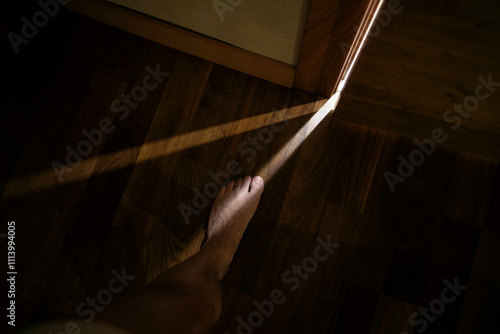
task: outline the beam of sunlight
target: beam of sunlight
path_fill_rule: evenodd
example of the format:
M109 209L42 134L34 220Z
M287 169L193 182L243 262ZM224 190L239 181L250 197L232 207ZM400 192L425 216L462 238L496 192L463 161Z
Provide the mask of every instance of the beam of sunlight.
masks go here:
M14 178L7 182L2 196L2 200L15 198L36 193L44 190L90 178L92 176L123 168L132 165L163 157L171 154L229 137L247 132L277 123L306 115L303 111L304 106L301 105L254 116L240 120L230 122L152 142L115 152L101 155L83 160L78 166L72 168L70 172L63 173L59 181L56 174L52 169Z
M306 139L329 113L335 110L341 95L341 91L339 89L315 114L307 123L303 125L299 131L284 145L281 150L274 154L267 163L257 170L256 175L261 176L267 183L276 173L289 159Z
M371 29L374 25L379 15L381 9L385 1L371 0L367 9L364 14L362 21L354 39L357 45L353 45L349 51L346 62L341 72L341 75L338 81L337 92L342 92L342 91L350 77L356 64L360 57L361 53L370 37ZM374 15L370 17L373 8L375 8Z
M272 156L268 163L260 167L257 171L256 175L262 176L265 182L269 181L297 150L300 146L319 124L330 112L334 112L338 104L341 95L351 75L371 32L371 28L374 24L385 1L372 0L364 15L359 29L354 39L358 43L359 47L352 47L347 56L347 60L341 72L338 82L335 94L324 104L308 122L297 132L281 150ZM369 15L373 12L373 16Z

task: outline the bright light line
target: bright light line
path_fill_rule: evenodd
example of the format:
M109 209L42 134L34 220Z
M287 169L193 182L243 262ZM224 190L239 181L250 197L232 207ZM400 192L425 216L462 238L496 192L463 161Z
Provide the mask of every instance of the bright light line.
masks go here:
M304 105L288 108L246 118L175 136L168 138L146 143L142 145L107 154L101 155L84 160L70 172L62 174L61 180L58 180L56 173L51 169L29 175L25 175L9 180L2 195L2 200L14 198L39 192L48 189L90 178L90 177L136 164L156 159L191 148L257 129L277 123L306 115L315 111L303 113Z
M361 52L362 52L371 32L371 29L367 29L362 39L360 47L356 49L356 52L351 63L350 63L349 67L341 79L341 81L338 86L337 91L343 92L342 91L345 85L349 79L356 64L359 59ZM378 17L380 11L385 1L379 1L377 8L372 17L368 26L368 27L372 28L374 24ZM362 20L361 26L362 28L364 21L365 23L369 14L369 8L365 13L365 14ZM362 29L360 28L357 34L361 33ZM358 39L356 35L355 40Z
M325 117L331 112L335 110L340 98L341 92L337 91L315 114L282 148L282 149L272 156L268 163L257 170L256 175L261 176L267 183L276 173L290 158L298 149L300 146L306 139L316 128Z

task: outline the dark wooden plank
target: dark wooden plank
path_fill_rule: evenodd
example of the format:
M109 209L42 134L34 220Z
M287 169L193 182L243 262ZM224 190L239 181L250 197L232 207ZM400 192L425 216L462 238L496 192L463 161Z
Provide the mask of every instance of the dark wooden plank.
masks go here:
M141 148L133 171L120 204L113 220L113 227L139 232L146 240L152 231L168 222L164 232L173 231L172 237L182 240L169 245L168 260L160 264L163 270L190 256L198 249L203 237L193 244L189 243L195 228L184 223L174 206L178 192L169 191L171 178L179 155L178 149L179 141L163 141L169 137L182 134L189 131L189 127L193 120L212 67L211 63L181 53L173 67L172 73L149 129L144 144ZM141 279L144 283L153 278L157 271L149 272L142 270ZM171 152L162 155L162 151ZM156 159L150 160L152 154Z
M478 246L475 257L466 297L460 320L460 325L458 329L458 333L467 333L473 331L479 333L490 333L495 331L499 327L496 323L496 316L499 310L497 301L500 294L500 270L498 264L498 257L500 253L500 248L498 240L500 236L500 212L498 205L500 198L500 169L498 169L494 181L495 194L493 198L485 225L481 232Z
M370 334L400 333L405 331L412 334L413 328L409 322L409 316L418 310L417 306L396 300L381 294L379 299L377 311L371 329Z
M500 56L500 32L498 28L499 19L491 13L498 12L498 4L488 0L467 1L432 2L432 6L420 2L400 1L404 11L397 15L393 15L389 25L370 38L370 42L365 48L346 88L336 114L339 118L367 126L422 140L429 137L434 128L444 128L448 137L444 145L450 148L498 160L500 156L500 125L497 114L500 97L497 87L486 100L480 102L478 109L462 120L461 126L455 130L450 127L456 124L444 121L443 114L449 109L453 109L455 104L462 104L467 96L475 96L480 76L487 78L491 73L494 81L499 81L500 66L497 60Z

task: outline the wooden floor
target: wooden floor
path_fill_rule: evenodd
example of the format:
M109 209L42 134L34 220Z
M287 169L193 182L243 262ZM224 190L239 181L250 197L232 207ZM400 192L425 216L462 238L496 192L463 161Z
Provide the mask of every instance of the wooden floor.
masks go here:
M479 75L486 78L491 74L495 82L500 82L500 2L492 0L401 0L402 13L377 20L379 29L375 29L355 69L336 114L338 118L359 124L403 135L412 138L428 138L434 128L445 128L448 136L446 147L500 160L500 92L498 88L490 97L480 103L478 109L465 119L457 130L450 129L453 124L443 121L443 114L456 104L463 104L466 97L475 95Z
M126 268L127 273L137 276L120 296L146 285L154 276L195 253L203 241L209 205L186 224L179 209L179 204L193 205L194 191L212 181L210 174L226 170L227 161L234 160L242 167L239 175L267 172L266 188L258 210L243 239L231 269L223 284L223 311L214 333L238 333L239 317L247 320L257 309L253 302L269 299L273 289L281 289L286 298L254 333L420 333L427 323L426 333L497 333L496 317L500 295L500 243L500 170L498 162L500 92L484 103L478 119L472 118L392 192L383 176L388 171L397 173L400 155L407 158L416 147L412 138L425 138L433 128L442 126L439 114L471 93L478 75L498 72L498 38L485 47L488 36L499 36L499 25L473 26L471 21L463 43L473 40L474 32L482 37L455 59L465 72L439 72L443 63L427 61L431 77L420 68L432 51L438 60L458 39L442 38L431 52L397 36L400 31L437 30L426 22L441 23L439 29L450 34L461 26L444 6L408 6L366 49L336 112L328 114L313 131L311 120L326 100L298 90L286 89L178 52L64 11L17 55L11 57L2 73L1 106L2 159L0 163L1 221L17 221L17 323L19 328L50 319L75 316L77 306L107 286L113 269ZM75 149L85 138L81 131L94 129L107 117L117 126L86 158L59 182L51 166L54 160L64 164L68 146ZM142 84L148 68L157 66L170 75L122 120L110 110L113 101ZM343 244L306 276L290 273L294 265L310 265L319 237ZM436 309L447 282L469 286L436 317L412 316L422 308ZM249 136L258 138L270 124L286 127L265 145L257 144L254 159L248 152ZM399 59L408 70L382 71ZM377 45L387 45L377 63ZM7 258L2 239L1 256ZM401 81L406 75L413 83Z

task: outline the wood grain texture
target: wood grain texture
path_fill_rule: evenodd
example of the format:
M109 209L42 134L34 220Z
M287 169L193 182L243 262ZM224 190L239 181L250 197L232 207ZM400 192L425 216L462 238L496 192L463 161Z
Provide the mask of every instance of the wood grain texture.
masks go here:
M401 1L403 9L399 15L393 15L389 25L370 38L369 43L365 48L346 88L336 114L340 119L421 140L429 137L434 129L443 128L448 138L444 144L446 147L493 159L500 159L500 119L497 114L500 103L500 93L497 88L467 118L463 118L459 128L453 129L455 122L451 123L444 120L444 113L456 104L463 104L466 98L476 94L475 90L480 83L478 76L486 78L491 75L494 82L500 81L500 39L499 18L493 14L500 11L499 3L486 0L437 2Z
M329 97L335 93L341 81L348 79L350 67L355 64L364 45L365 37L369 32L378 9L385 0L366 0L346 1L312 0L303 39L294 83L294 87Z
M498 191L500 184L500 168L498 168L494 182L495 193L493 197L493 202L480 237L475 259L463 308L458 333L468 333L472 331L482 333L490 332L498 327L496 323L496 316L499 310L497 301L500 295L500 272L498 264L498 256L500 253L498 238L500 238L500 217L499 210L494 209L500 199L500 192ZM480 305L492 305L488 308L477 307Z
M413 329L408 320L408 315L418 311L418 307L414 305L402 302L383 295L379 299L377 310L371 329L370 334L400 333L404 331L411 333Z

